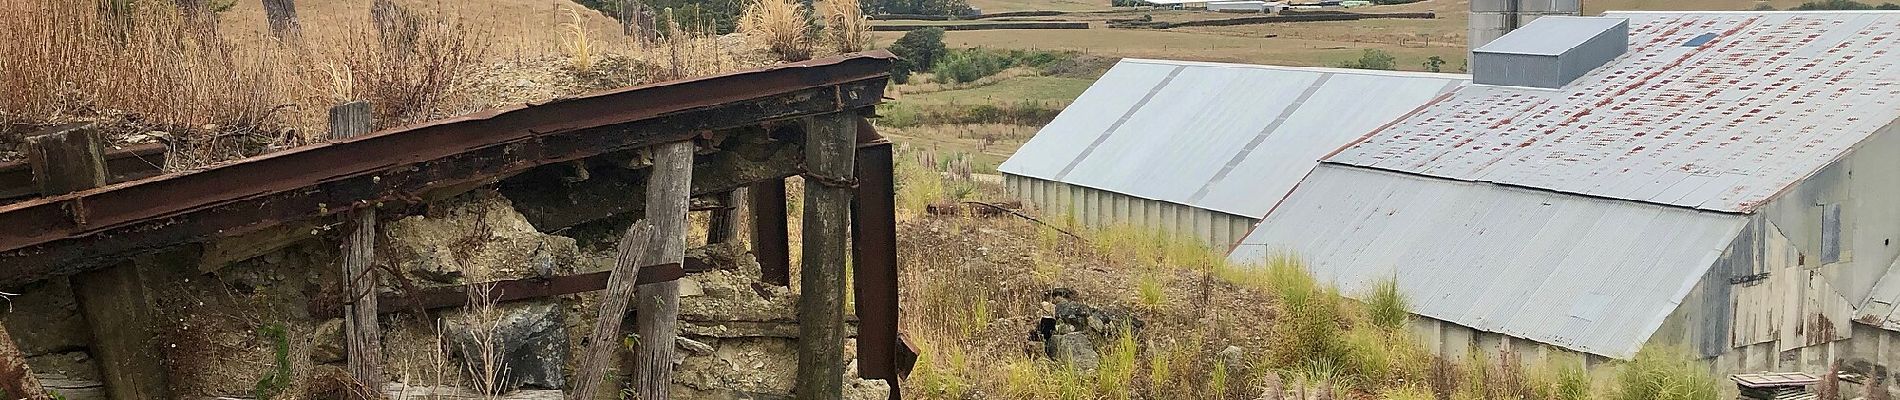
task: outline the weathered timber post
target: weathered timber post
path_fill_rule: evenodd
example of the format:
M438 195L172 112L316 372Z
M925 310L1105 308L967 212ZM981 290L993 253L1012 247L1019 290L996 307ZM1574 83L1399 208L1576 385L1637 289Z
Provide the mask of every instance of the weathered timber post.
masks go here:
M645 217L654 226L652 244L647 247L643 260L656 264L683 263L687 231L687 216L690 201L693 157L696 147L690 140L656 145L653 152L653 165L647 179ZM641 399L668 399L673 376L679 300L679 281L673 280L638 286L637 330L639 343L636 363L637 391Z
M94 338L89 350L99 362L108 393L114 398L169 398L164 369L151 331L153 302L138 265L127 263L83 273L71 277L77 302ZM89 125L68 125L51 129L50 133L28 138L28 156L35 181L43 195L54 196L104 186L107 178L101 133ZM74 215L84 216L83 210L75 210ZM76 217L77 223L84 224L83 217Z
M274 37L280 40L290 39L298 35L300 29L295 8L294 0L262 0L271 31Z
M857 147L856 171L860 185L855 192L851 221L853 272L856 312L859 320L857 355L861 379L887 379L895 395L898 386L898 364L896 360L898 341L898 289L895 212L895 186L892 145L886 141ZM867 122L858 128L862 131L869 131Z
M752 240L753 251L757 260L761 267L761 282L781 286L789 286L789 270L790 260L786 182L782 179L773 179L753 184L748 190L753 233Z
M344 313L348 368L359 390L351 391L357 396L374 396L383 386L382 351L377 299L378 280L372 265L377 233L376 204L362 204L347 214L347 237L341 248L341 264L344 292L347 296ZM370 132L372 121L371 105L363 100L332 107L329 116L330 129L329 138L333 140L346 139Z
M807 118L804 122L806 141L806 163L801 266L799 275L801 292L797 306L799 339L798 344L798 381L795 387L794 397L802 400L837 399L842 396L843 370L844 310L849 214L855 185L854 170L855 146L858 117L849 111Z
M589 340L587 349L578 365L574 385L567 399L574 400L594 400L603 382L614 351L620 346L621 323L633 298L637 293L637 282L641 266L649 264L644 258L653 237L653 225L643 220L629 227L617 245L617 251L614 268L609 276L607 288L602 292L600 306L594 330Z
M739 224L738 213L740 202L739 191L714 194L719 201L721 207L710 212L708 227L708 243L726 243L738 237Z

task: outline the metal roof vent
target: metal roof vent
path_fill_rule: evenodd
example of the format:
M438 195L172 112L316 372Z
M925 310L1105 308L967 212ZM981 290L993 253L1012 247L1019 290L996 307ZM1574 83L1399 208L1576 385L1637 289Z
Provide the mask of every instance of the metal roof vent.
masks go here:
M1540 18L1473 51L1473 81L1477 84L1550 88L1561 88L1589 72L1624 54L1629 48L1629 30L1627 18L1547 16Z

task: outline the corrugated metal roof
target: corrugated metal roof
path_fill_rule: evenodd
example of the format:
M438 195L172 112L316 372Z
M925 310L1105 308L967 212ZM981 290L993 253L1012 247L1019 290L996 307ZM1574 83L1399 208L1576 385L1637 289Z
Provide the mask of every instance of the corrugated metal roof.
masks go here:
M1608 13L1631 19L1631 52L1560 90L1471 85L1340 152L1327 161L1462 180L1489 182L1711 210L1747 213L1839 157L1882 127L1900 118L1900 13L1882 12L1773 13ZM1684 45L1710 32L1717 36L1701 46Z
M1614 29L1626 20L1618 18L1554 16L1539 17L1538 19L1472 51L1482 53L1499 53L1554 56L1560 55L1583 44L1604 31Z
M1489 332L1495 332L1589 353L1618 358L1630 358L1680 303L1747 221L1744 216L1564 194L1484 183L1453 181L1338 165L1322 165L1244 240L1230 257L1236 262L1254 262L1275 255L1292 255L1304 261L1318 279L1333 283L1346 293L1362 293L1374 281L1396 277L1417 314Z
M1465 75L1413 73L1316 68L1296 68L1130 59L1120 62L998 168L1005 173L1066 183L1255 218L1264 216L1272 204L1260 200L1281 198L1327 153L1467 82Z

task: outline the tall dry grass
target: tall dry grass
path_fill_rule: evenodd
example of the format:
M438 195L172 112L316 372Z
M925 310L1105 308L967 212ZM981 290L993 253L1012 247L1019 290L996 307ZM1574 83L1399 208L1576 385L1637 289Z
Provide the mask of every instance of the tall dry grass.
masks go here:
M796 0L755 0L747 5L740 19L739 31L757 46L767 49L783 61L802 61L811 59L813 54L812 27L809 12Z
M0 41L9 44L0 48L0 109L0 118L11 124L37 125L107 117L146 129L166 131L212 131L205 154L254 151L285 139L270 128L294 122L293 108L305 86L299 81L297 53L264 39L226 40L211 24L193 23L170 2L138 2L136 7L103 8L86 1L56 0L0 0ZM23 129L0 131L0 141L18 141Z
M870 21L862 12L861 3L857 1L827 1L826 6L826 15L824 33L831 47L842 54L867 50L871 47Z

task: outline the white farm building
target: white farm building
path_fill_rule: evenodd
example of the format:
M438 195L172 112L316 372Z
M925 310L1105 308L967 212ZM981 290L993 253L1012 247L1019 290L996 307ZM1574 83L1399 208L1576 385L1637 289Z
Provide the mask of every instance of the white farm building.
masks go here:
M1280 256L1298 257L1318 277L1356 294L1376 281L1396 278L1420 318L1415 331L1442 354L1516 354L1529 359L1553 352L1582 353L1589 362L1629 358L1648 345L1690 348L1720 373L1755 371L1824 371L1831 362L1892 384L1900 350L1900 132L1900 12L1613 12L1601 17L1543 16L1473 51L1472 76L1344 71L1131 60L1116 67L1002 167L1011 190L1051 213L1069 213L1093 225L1125 223L1190 233L1216 244L1234 244L1230 260L1245 263Z

